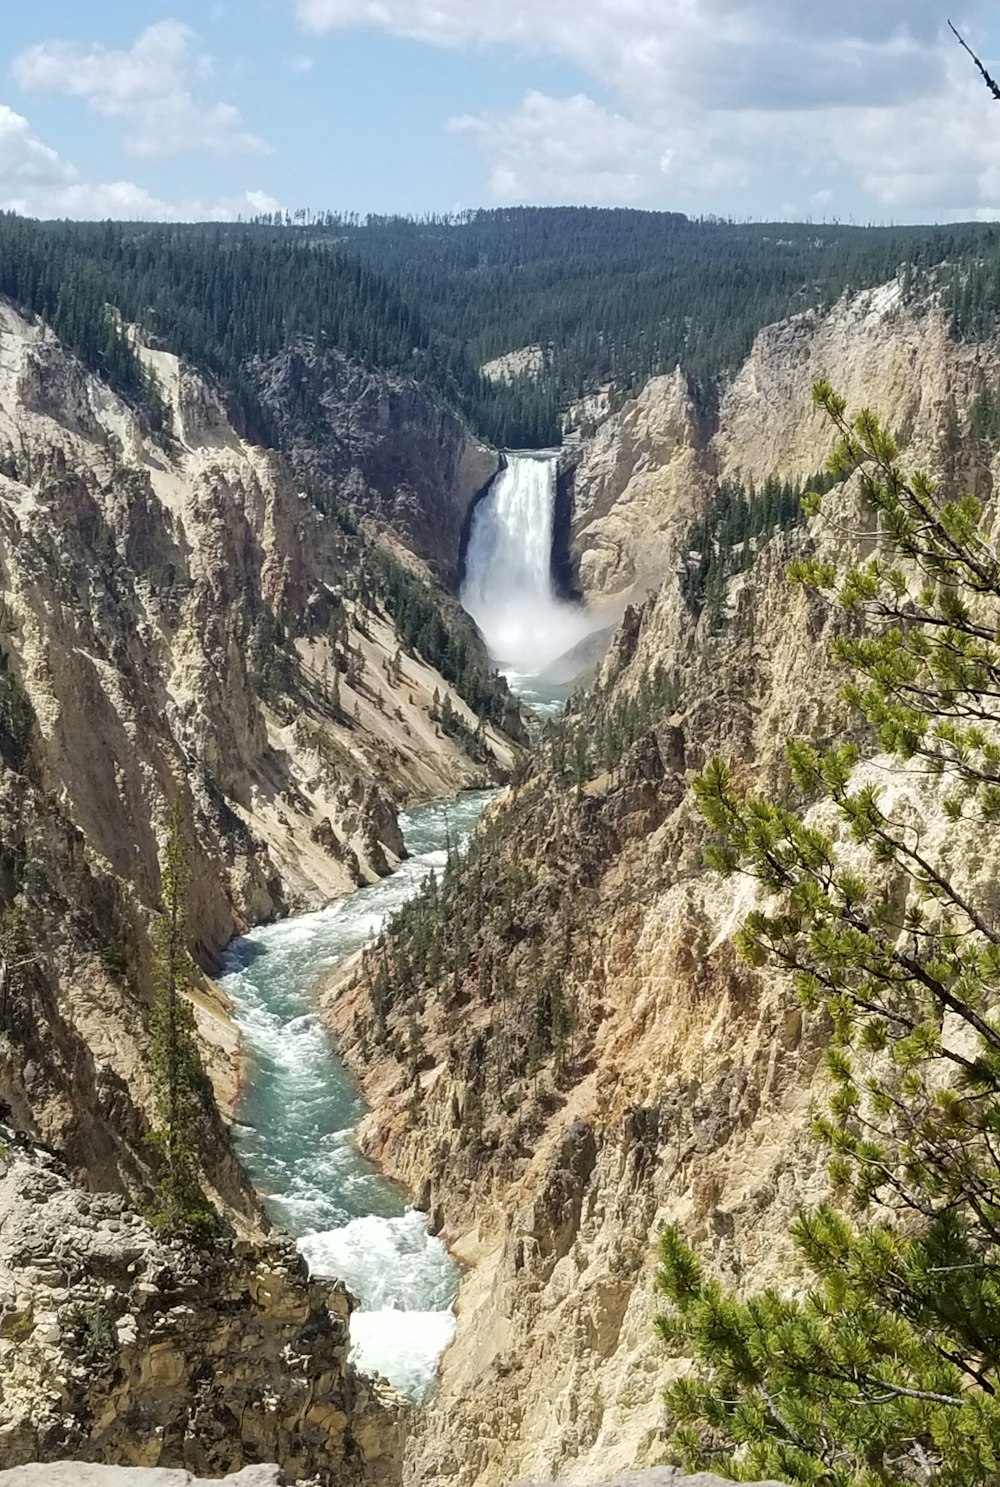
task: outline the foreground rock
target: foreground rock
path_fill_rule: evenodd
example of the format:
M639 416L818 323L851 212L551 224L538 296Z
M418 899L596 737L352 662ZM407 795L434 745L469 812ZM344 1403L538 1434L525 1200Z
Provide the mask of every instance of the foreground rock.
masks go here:
M61 1462L42 1465L35 1464L0 1472L0 1487L193 1487L193 1483L200 1487L284 1487L287 1480L276 1466L253 1466L222 1479L195 1477L183 1470L108 1467L74 1462Z
M730 1479L726 1479L711 1473L698 1473L686 1476L679 1468L666 1466L644 1470L626 1472L599 1483L595 1487L731 1487ZM744 1485L746 1487L785 1487L785 1485L771 1480ZM518 1487L550 1487L550 1484L518 1484ZM567 1480L567 1487L576 1487L572 1477ZM4 1477L0 1475L0 1485Z
M0 1472L0 1487L286 1487L287 1479L275 1466L261 1466L248 1468L238 1474L221 1479L196 1478L186 1471L127 1469L64 1462L43 1466L33 1465ZM705 1473L686 1476L675 1468L665 1467L619 1475L597 1487L728 1487L727 1479ZM779 1483L769 1481L747 1487L784 1487ZM519 1487L545 1487L545 1484L519 1484Z
M15 1464L76 1457L129 1466L182 1468L203 1476L224 1476L265 1459L278 1462L287 1476L348 1484L396 1480L406 1408L395 1396L360 1379L347 1364L351 1300L343 1286L309 1282L303 1262L288 1240L220 1241L201 1254L158 1240L118 1196L88 1194L72 1186L56 1162L43 1152L7 1148L0 1177L0 1375L3 1379L0 1462ZM23 1467L23 1483L105 1483L89 1466ZM240 1476L240 1487L258 1487L277 1479L273 1474ZM183 1471L164 1482L188 1481Z

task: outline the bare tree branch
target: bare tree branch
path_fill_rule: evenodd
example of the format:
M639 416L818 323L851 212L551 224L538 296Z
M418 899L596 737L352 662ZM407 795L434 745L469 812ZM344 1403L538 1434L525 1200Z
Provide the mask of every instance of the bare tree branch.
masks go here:
M953 24L949 18L948 26L960 44L972 59L991 93L996 100L1000 101L1000 86L987 70L983 63L971 48Z

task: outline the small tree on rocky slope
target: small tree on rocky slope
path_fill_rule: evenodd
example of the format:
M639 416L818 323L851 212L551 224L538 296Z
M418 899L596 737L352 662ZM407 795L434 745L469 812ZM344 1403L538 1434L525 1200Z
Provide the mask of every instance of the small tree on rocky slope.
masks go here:
M940 502L928 477L903 473L894 441L870 411L849 422L843 401L823 382L813 393L839 430L830 473L853 475L879 526L881 555L841 576L817 560L798 563L791 577L836 597L861 622L834 643L837 655L855 674L845 693L911 788L936 780L944 826L932 833L895 809L850 744L826 750L794 740L787 753L799 807L738 793L723 763L714 761L696 785L701 810L718 835L709 863L723 873L750 872L766 891L765 905L747 918L740 939L748 961L789 972L806 1007L826 1009L834 1029L828 1060L835 1093L816 1133L828 1148L836 1202L797 1217L791 1238L815 1281L795 1298L770 1289L741 1300L705 1273L675 1227L663 1234L660 1285L671 1304L659 1327L672 1346L695 1354L694 1370L667 1390L677 1456L688 1466L713 1466L740 1480L771 1476L813 1487L931 1482L942 1487L980 1487L1000 1481L1000 922L996 885L970 887L1000 815L1000 561L975 500ZM826 797L840 818L839 844L807 817L808 803Z
M187 852L183 838L183 819L179 801L175 800L171 811L169 835L161 860L161 911L154 928L155 964L155 997L151 1021L153 1071L157 1087L158 1123L149 1137L161 1157L154 1222L161 1231L198 1241L211 1236L216 1221L199 1182L196 1143L198 1116L198 1088L201 1072L192 1007L183 993L189 981L190 958L187 946L187 894L190 878Z

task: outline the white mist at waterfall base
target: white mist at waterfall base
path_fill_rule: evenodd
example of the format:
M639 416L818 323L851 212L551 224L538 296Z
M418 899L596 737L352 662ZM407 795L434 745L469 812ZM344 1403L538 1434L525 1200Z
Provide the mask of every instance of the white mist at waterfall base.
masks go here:
M295 1236L313 1275L342 1279L362 1304L351 1317L352 1357L362 1371L380 1373L413 1399L423 1402L433 1388L439 1356L453 1336L459 1270L441 1241L428 1234L424 1216L408 1208L396 1189L357 1151L353 1133L366 1107L313 1008L319 979L367 943L434 869L445 866L445 842L467 836L491 795L480 791L445 805L424 807L400 818L410 858L390 877L320 911L281 922L231 942L221 983L232 1001L249 1067L235 1132L240 1156L274 1220Z
M555 592L551 571L558 472L557 454L508 454L506 467L498 474L474 512L465 563L465 577L460 597L463 607L477 623L494 662L513 675L537 678L607 621L580 606L561 600Z

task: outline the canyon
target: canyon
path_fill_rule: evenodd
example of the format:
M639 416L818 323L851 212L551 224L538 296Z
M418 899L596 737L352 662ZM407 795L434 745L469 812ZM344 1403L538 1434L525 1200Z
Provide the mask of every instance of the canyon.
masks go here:
M403 852L397 807L504 777L516 743L469 708L446 678L415 655L394 666L407 643L372 586L359 598L369 541L318 511L288 460L239 437L211 385L165 351L142 349L172 408L172 436L151 436L138 413L68 354L49 331L4 305L0 314L0 542L2 546L4 767L0 784L4 899L4 1002L0 1097L12 1125L61 1159L60 1178L141 1209L152 1188L155 1093L147 1046L151 968L147 925L159 899L161 853L172 800L181 802L190 874L190 933L199 966L192 996L205 1067L216 1091L201 1112L205 1181L246 1261L232 1277L248 1311L219 1334L197 1333L202 1352L237 1350L267 1331L266 1274L284 1269L273 1344L249 1370L246 1396L268 1421L267 1399L306 1394L298 1409L315 1411L298 1461L304 1474L345 1458L361 1476L378 1447L353 1434L345 1293L308 1291L300 1258L268 1259L267 1222L235 1156L225 1123L236 1103L242 1063L228 1001L208 975L234 933L292 910L307 910L388 873ZM2 1460L9 1465L72 1440L59 1423L75 1344L64 1314L83 1305L56 1279L35 1282L23 1264L0 1330L3 1369L16 1366L19 1390L5 1389ZM140 1447L110 1422L137 1409L121 1381L112 1407L97 1380L87 1404L74 1384L81 1453L181 1465L202 1448L166 1429ZM155 1387L157 1342L141 1321L134 1346L137 1387ZM177 1364L180 1411L186 1368L196 1372L207 1409L229 1409L215 1392L222 1380L190 1360ZM106 1261L132 1313L138 1259ZM68 1268L103 1285L106 1264L84 1250ZM297 1346L300 1327L328 1332L325 1356ZM198 1282L177 1293L170 1306L198 1314ZM240 1466L254 1450L235 1434L223 1465ZM406 593L432 592L416 556ZM448 735L431 715L447 699L454 723ZM430 440L447 439L436 410L426 408ZM29 1422L50 1410L57 1424L39 1434ZM390 1407L385 1439L396 1438ZM169 1254L148 1264L170 1270Z
M827 376L855 408L873 404L905 439L905 459L991 501L997 461L968 435L973 403L1000 376L1000 346L955 340L942 311L887 284L764 329L710 411L682 371L655 377L559 462L571 506L565 556L588 610L581 633L620 617L575 717L593 731L659 685L642 727L613 763L567 785L547 740L526 756L529 730L509 697L483 717L401 632L376 557L386 551L459 627L457 590L476 540L475 511L504 489L500 457L410 384L306 345L253 368L276 443L267 450L240 433L212 379L137 338L172 411L172 435L153 436L137 413L38 323L0 308L0 590L5 766L0 773L0 888L28 908L33 944L8 977L0 1076L8 1129L0 1201L25 1239L0 1255L0 1467L64 1457L221 1475L273 1460L291 1477L492 1487L528 1480L589 1484L663 1460L662 1389L672 1366L654 1332L656 1239L663 1222L678 1218L705 1258L743 1286L796 1280L787 1231L792 1213L827 1190L808 1126L826 1091L826 1027L775 973L742 964L733 942L754 888L708 874L689 782L712 754L725 755L742 781L778 786L788 736L837 734L844 719L827 644L840 621L784 575L795 554L850 555L852 540L813 522L766 533L710 613L685 588L690 536L725 480L807 482L824 467L831 432L808 398L812 381ZM264 1212L232 1140L245 1064L222 956L233 938L381 883L406 859L399 812L466 791L500 791L487 807L464 887L485 905L475 935L494 969L492 985L434 985L380 1028L367 967L355 956L323 974L318 1008L368 1106L357 1133L364 1153L411 1197L463 1269L454 1331L431 1402L417 1410L349 1362L351 1300L342 1284L313 1277ZM215 1097L202 1112L206 1180L227 1224L224 1252L190 1271L138 1215L151 1186L148 922L159 901L159 858L174 797L186 820L198 1036ZM502 1047L518 1042L536 984L555 975L573 1012L566 1042L505 1083ZM941 825L933 791L902 783L900 806ZM303 385L330 423L323 440L296 418ZM117 1373L101 1350L100 1298L113 1312ZM346 524L309 496L333 489L352 515ZM488 675L487 652L469 626L464 642ZM836 493L835 517L853 513L851 489ZM530 671L529 644L503 660Z
M465 896L483 898L470 929L473 958L493 975L424 987L389 1016L389 1042L379 1052L370 967L336 972L322 997L326 1017L372 1108L360 1127L364 1151L416 1194L468 1270L459 1297L457 1339L445 1356L438 1391L407 1446L406 1479L491 1487L526 1477L597 1481L609 1470L656 1463L665 1447L661 1390L671 1366L655 1334L657 1233L675 1219L717 1271L746 1287L795 1282L788 1228L795 1211L826 1194L824 1160L809 1131L826 1095L824 1018L803 1012L787 979L740 963L734 935L756 899L750 880L722 881L701 866L707 831L691 800L690 781L713 754L724 756L743 785L780 788L788 737L843 737L842 675L827 654L838 618L784 576L790 558L805 554L844 561L865 551L841 532L859 520L851 489L838 493L828 525L799 525L761 541L751 563L727 582L721 614L692 607L683 583L688 534L724 477L807 479L825 465L831 431L809 400L812 381L826 375L855 408L875 405L904 438L906 461L990 498L996 465L956 430L998 370L997 346L954 342L939 311L903 305L893 284L764 331L721 398L717 423L709 428L681 374L653 380L600 429L576 465L573 545L581 586L595 601L630 600L577 727L590 734L665 670L678 674L678 695L614 764L567 785L544 757L488 820L485 854L461 883ZM519 1078L509 1051L551 966L575 1012L569 1052L554 1050ZM899 809L938 835L944 830L941 798L915 780L899 782ZM393 1025L419 1026L419 1103L410 1069L391 1053ZM991 855L976 865L979 886L996 881Z

